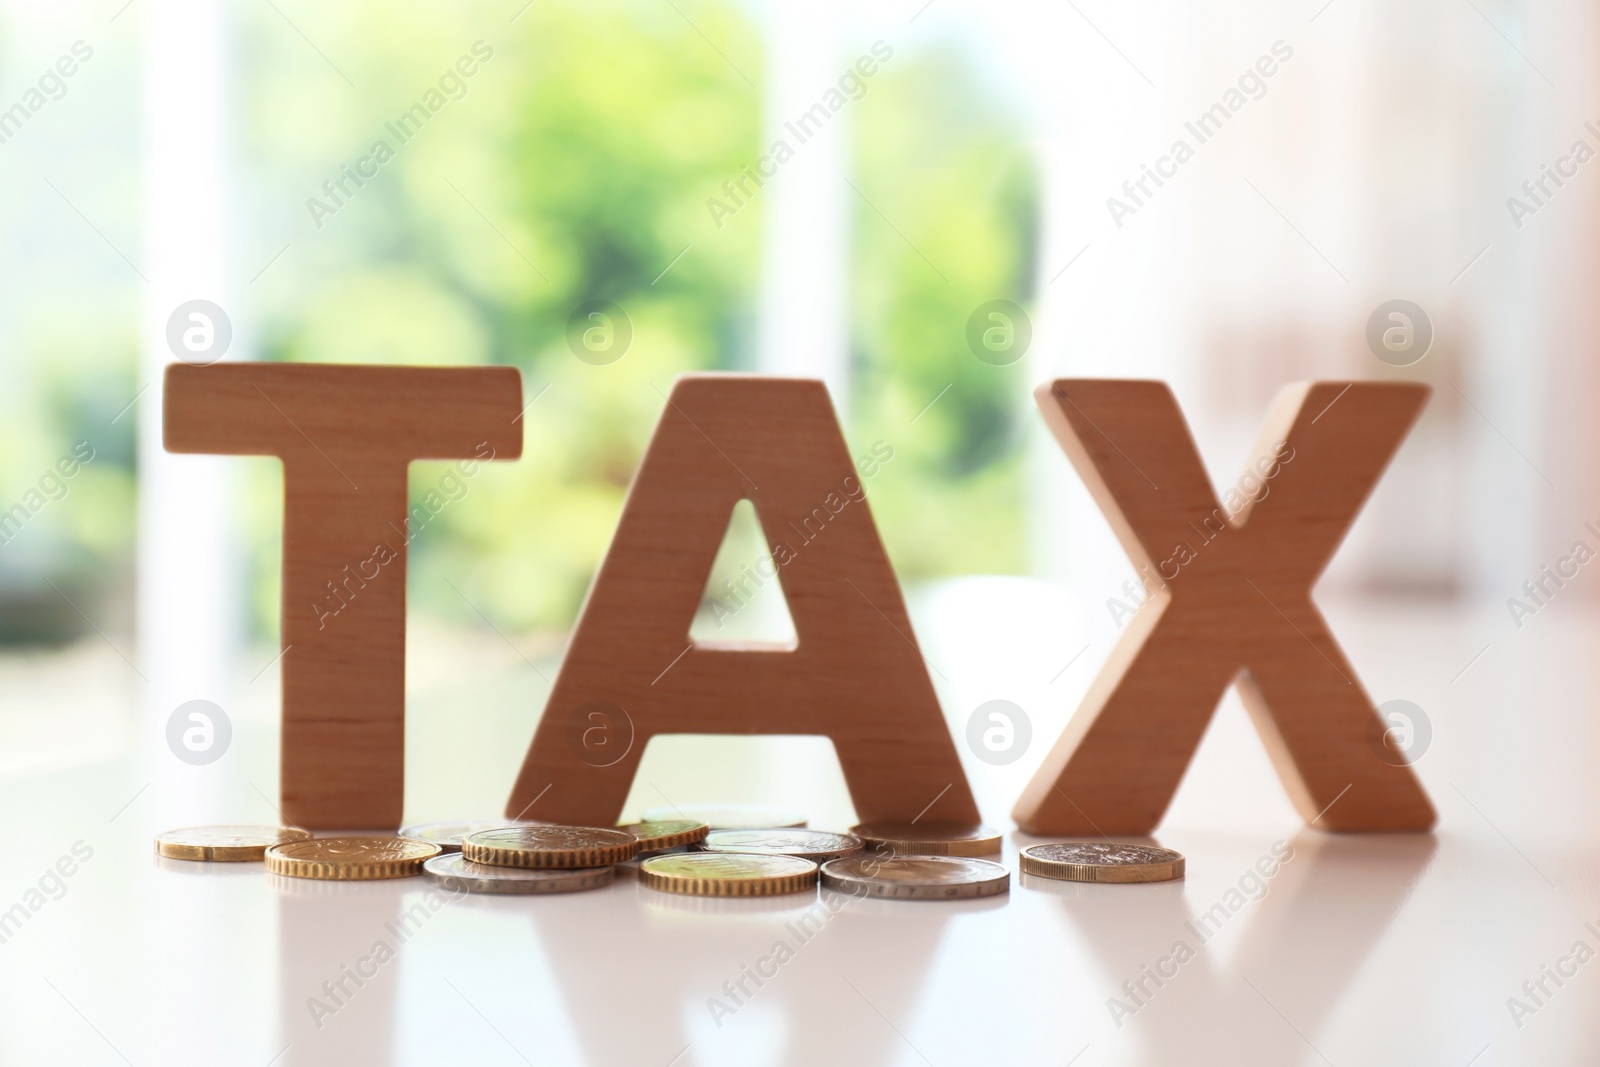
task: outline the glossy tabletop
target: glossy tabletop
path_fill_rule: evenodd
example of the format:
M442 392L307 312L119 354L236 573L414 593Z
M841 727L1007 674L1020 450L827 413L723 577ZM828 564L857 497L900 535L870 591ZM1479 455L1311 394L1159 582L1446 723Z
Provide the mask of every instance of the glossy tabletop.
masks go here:
M1324 608L1374 699L1413 701L1428 722L1412 756L1442 818L1431 836L1334 836L1301 826L1236 698L1226 698L1156 840L1187 855L1187 878L1159 885L1082 885L1017 876L1016 855L1031 839L1008 832L1009 895L962 903L838 901L832 910L815 893L756 901L673 897L642 888L628 867L610 888L562 897L449 898L416 879L351 885L275 878L256 864L197 864L156 858L153 834L184 823L275 821L275 690L269 676L221 695L235 726L231 752L210 767L190 767L171 756L120 663L88 648L0 667L0 768L0 1064L274 1064L981 1064L1543 1064L1600 1062L1600 859L1593 684L1597 623L1558 604L1517 629L1501 608L1336 601ZM913 596L913 617L985 818L1008 831L1010 803L1070 712L1117 635L1044 583L1010 579L955 582ZM497 815L553 674L558 649L433 631L417 623L411 638L407 814L416 821ZM852 818L835 759L825 740L659 738L647 752L627 810L708 800L777 803L807 811L815 827L844 830ZM964 743L968 715L985 700L1005 698L1027 710L1034 738L1024 758L1000 767L975 758Z

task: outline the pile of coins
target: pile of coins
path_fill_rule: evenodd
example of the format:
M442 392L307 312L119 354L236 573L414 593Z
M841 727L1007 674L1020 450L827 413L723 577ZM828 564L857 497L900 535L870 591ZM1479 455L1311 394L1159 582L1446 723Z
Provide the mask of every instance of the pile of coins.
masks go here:
M853 896L903 900L954 900L994 896L1010 891L1010 872L1004 865L981 857L1001 852L1001 834L983 827L934 823L862 824L845 833L807 829L805 818L792 813L743 808L714 808L687 813L651 811L643 822L606 829L534 822L455 822L403 827L395 837L351 836L316 838L303 829L265 826L192 827L166 832L157 838L158 855L175 859L217 862L265 861L267 871L287 877L329 880L369 880L418 876L451 891L492 894L552 894L600 888L614 882L617 866L638 860L638 884L665 893L723 897L766 897L824 888ZM1154 882L1184 877L1184 857L1169 849L1107 841L1036 844L1021 851L1020 868L1026 875L1079 882L1118 883Z

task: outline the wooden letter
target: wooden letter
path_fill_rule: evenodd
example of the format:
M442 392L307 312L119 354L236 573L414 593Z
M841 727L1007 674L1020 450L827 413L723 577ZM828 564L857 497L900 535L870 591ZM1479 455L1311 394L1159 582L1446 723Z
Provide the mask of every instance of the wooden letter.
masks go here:
M910 626L895 575L886 557L824 385L820 381L711 374L678 379L633 481L614 539L589 592L560 672L505 810L518 817L537 799L537 818L598 826L611 825L620 813L646 742L661 733L826 735L832 739L859 818L976 823L978 813ZM691 642L689 630L734 505L743 498L752 501L769 542L776 570L797 633L797 647Z
M173 452L273 455L283 460L285 490L281 630L282 723L281 800L284 818L307 828L396 828L403 802L406 545L450 498L436 491L407 515L407 471L411 460L459 458L462 476L483 460L517 458L522 449L520 372L513 368L442 368L223 362L212 366L170 365L165 380L165 447Z
M1284 389L1274 403L1244 478L1218 503L1173 395L1163 382L1062 379L1035 391L1046 421L1112 524L1150 594L1058 742L1020 798L1013 815L1026 832L1051 835L1148 834L1160 822L1226 686L1236 684L1281 779L1302 817L1338 831L1422 831L1434 825L1435 812L1408 765L1393 766L1369 743L1384 727L1311 597L1311 589L1426 401L1427 386L1401 383L1305 383Z

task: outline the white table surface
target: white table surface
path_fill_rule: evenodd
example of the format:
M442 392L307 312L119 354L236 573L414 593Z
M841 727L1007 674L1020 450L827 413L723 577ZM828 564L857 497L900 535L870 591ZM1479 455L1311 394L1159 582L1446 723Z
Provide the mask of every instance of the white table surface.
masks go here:
M273 819L276 693L272 679L246 681L271 655L242 666L236 691L212 696L234 715L234 746L216 765L194 769L174 759L136 710L140 686L116 660L89 648L0 667L0 911L21 901L78 841L93 854L0 945L0 1064L286 1064L969 1064L1588 1064L1600 1061L1600 963L1587 962L1519 1020L1507 1003L1582 942L1600 951L1600 878L1595 761L1595 622L1557 603L1516 629L1503 609L1336 602L1326 611L1372 695L1413 700L1429 714L1434 738L1416 765L1442 816L1438 832L1424 836L1334 836L1300 827L1238 702L1226 699L1157 839L1187 854L1188 878L1157 886L1089 886L1021 879L1006 897L965 903L851 902L804 944L786 927L815 896L745 902L672 897L640 888L627 870L610 889L553 898L466 898L431 910L421 880L344 885L270 878L260 866L158 861L151 837L171 825ZM1116 637L1104 620L1039 582L1015 579L955 582L915 596L912 612L958 740L972 708L995 696L1015 700L1033 717L1034 747L1019 764L997 769L963 755L984 815L997 827ZM555 660L549 645L512 649L495 636L438 633L419 620L411 629L407 812L411 820L497 815L543 699ZM820 828L846 827L851 811L826 741L671 739L648 750L629 808L703 798L803 807ZM1186 925L1219 902L1281 840L1294 856L1204 943ZM734 1015L715 1020L707 1003L783 938L795 953ZM1114 1020L1107 1001L1182 941L1197 951L1133 1016ZM395 953L330 1015L315 1020L307 1002L383 940ZM423 917L403 944L388 926L421 903ZM1011 834L1003 858L1012 868L1027 839Z

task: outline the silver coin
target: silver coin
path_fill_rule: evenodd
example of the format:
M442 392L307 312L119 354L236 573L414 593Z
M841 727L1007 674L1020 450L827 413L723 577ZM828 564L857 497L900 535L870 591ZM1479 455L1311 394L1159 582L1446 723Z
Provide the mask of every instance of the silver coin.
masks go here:
M422 872L425 880L448 890L495 894L549 894L595 889L611 884L615 873L615 867L552 869L532 869L479 864L466 860L458 853L445 853L424 863Z
M806 827L808 820L807 816L794 811L751 805L691 805L681 808L674 806L654 808L645 811L642 817L644 821L690 820L706 823L712 830L733 829L765 829Z
M863 854L830 861L821 866L821 884L836 891L856 896L909 900L944 900L980 898L1009 892L1010 872L1002 864L970 857L910 856L885 857Z
M536 821L501 820L497 821L456 821L414 825L400 828L398 837L437 845L446 852L460 852L462 840L468 835L486 830L510 827L545 825Z
M863 841L852 835L804 829L737 829L711 831L700 846L704 851L766 855L787 855L808 859L818 863L859 853L863 850Z
M885 822L861 824L852 827L851 832L862 839L869 850L885 855L981 856L999 854L1002 850L1002 834L992 829L977 825L932 822L919 824L914 822Z

